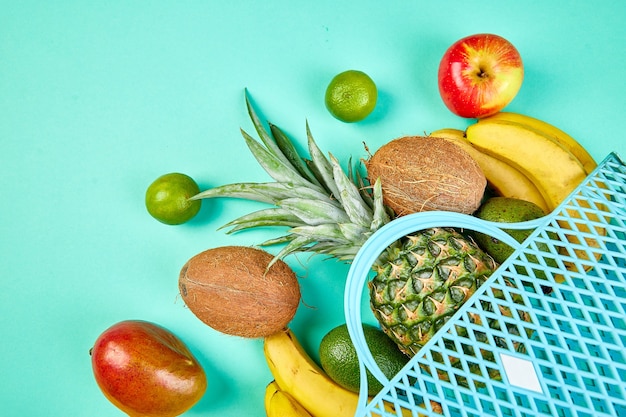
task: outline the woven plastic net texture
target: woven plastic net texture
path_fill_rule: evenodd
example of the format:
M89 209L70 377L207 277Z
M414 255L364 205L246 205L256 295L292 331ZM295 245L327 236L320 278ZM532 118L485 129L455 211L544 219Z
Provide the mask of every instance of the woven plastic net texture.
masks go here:
M550 216L544 227L538 228L490 278L444 327L377 396L367 401L358 414L365 416L459 416L463 417L510 416L534 417L541 416L579 417L626 416L626 168L617 155L611 154L598 167Z

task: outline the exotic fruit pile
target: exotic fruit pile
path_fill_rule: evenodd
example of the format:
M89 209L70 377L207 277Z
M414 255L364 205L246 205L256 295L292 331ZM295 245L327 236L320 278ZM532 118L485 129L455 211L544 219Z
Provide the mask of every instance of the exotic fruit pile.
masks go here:
M344 171L335 156L320 151L307 125L308 155L301 155L292 141L273 123L267 131L246 96L247 109L260 141L241 131L252 154L274 181L227 184L200 192L194 199L233 197L265 203L271 206L243 216L224 225L232 232L255 228L277 226L287 232L260 245L283 244L273 262L297 252L309 252L327 255L350 262L372 234L398 216L428 210L443 210L475 215L488 196L498 196L530 203L517 205L533 208L532 213L516 212L516 216L534 216L552 211L596 165L584 148L563 131L537 119L514 113L498 113L480 120L466 130L440 129L425 137L411 136L389 141L365 162L365 176L358 167ZM368 283L371 309L381 328L406 356L414 356L477 290L498 266L488 247L479 247L470 234L451 228L430 228L413 232L388 246L372 264L375 277ZM312 360L299 344L293 332L286 328L265 338L265 353L275 381L267 387L266 406L269 415L281 415L274 407L279 400L293 409L300 405L313 416L354 416L358 395L343 388ZM507 135L485 146L488 134ZM520 314L507 309L499 312L509 317ZM330 404L319 398L334 398ZM440 404L430 404L433 409L440 409ZM524 148L519 154L510 150Z
M244 133L248 146L276 183L245 183L220 186L200 193L196 198L236 197L273 203L276 207L247 215L228 224L237 230L255 227L260 224L267 226L290 226L285 236L264 243L288 242L276 258L303 251L331 255L344 260L352 260L368 236L393 219L384 203L385 187L384 179L374 177L368 172L372 187L358 185L363 179L352 180L332 155L327 160L309 133L309 150L315 170L308 170L305 157L293 158L295 147L274 124L272 131L273 138L265 130L248 102L249 112L257 130L264 139L265 147ZM496 268L496 263L467 237L453 230L427 229L415 233L390 245L372 265L378 276L371 286L371 306L383 329L408 354L412 354L433 335L476 290L480 285ZM463 157L477 183L472 193L484 188L484 177L477 166L463 150L455 148L444 140L416 139L421 144L443 144L442 148L454 148L453 156ZM436 182L449 181L440 169L409 170L414 175L412 180L405 173L402 182L425 183L429 189L437 189ZM386 152L386 156L380 159L388 166L401 166L405 156L400 152ZM469 207L460 200L453 206L454 194L446 194L442 199L450 209L467 212ZM368 168L378 164L376 155L369 160ZM450 163L459 167L462 163L456 161ZM394 156L398 156L402 161L393 161ZM423 208L424 200L417 208Z
M298 278L283 258L301 252L325 255L346 262L352 261L369 238L381 228L401 216L427 211L456 212L494 222L509 223L534 219L552 212L597 165L588 152L567 133L539 119L503 110L519 91L524 73L520 54L509 41L495 35L479 34L460 39L444 53L438 75L440 95L446 107L460 117L478 119L465 129L443 128L424 135L407 135L386 142L357 165L345 169L334 155L320 150L307 124L305 152L275 124L261 122L245 91L246 108L259 139L241 130L247 147L272 180L221 185L200 192L192 178L176 172L159 178L148 189L145 206L153 217L165 224L180 224L192 219L199 210L201 200L223 197L251 200L268 206L224 224L230 233L262 227L277 227L281 234L258 244L262 247L281 245L275 255L255 247L225 246L206 250L190 258L180 270L177 287L185 304L198 319L220 333L247 338L263 338L264 356L274 378L265 389L265 409L268 416L354 417L359 399L359 362L352 342L341 326L325 337L320 347L320 366L309 356L290 327L302 299ZM513 249L493 237L444 226L414 231L383 248L371 264L372 273L368 285L370 310L380 326L368 332L370 349L386 357L374 359L392 374L405 365L459 310L511 254ZM140 334L147 359L162 361L139 361L124 369L112 368L100 339L93 351L94 370L106 396L123 410L139 414L168 416L183 412L200 399L207 385L203 369L181 342L155 326L132 323L133 334ZM377 89L370 77L358 71L347 71L330 83L325 106L337 120L356 123L375 111ZM193 388L182 394L159 379L169 365L182 369L182 382L193 381ZM486 307L491 313L530 322L530 316L508 307ZM527 238L532 230L503 230L520 242ZM503 340L478 335L476 341L498 346ZM593 240L571 242L580 246L597 244ZM574 249L581 260L590 257L586 252ZM430 409L440 413L441 404L431 402ZM519 330L506 329L511 334L521 337ZM456 330L469 333L468 324ZM379 388L368 386L370 396ZM127 375L118 387L119 375ZM585 232L585 223L576 227Z

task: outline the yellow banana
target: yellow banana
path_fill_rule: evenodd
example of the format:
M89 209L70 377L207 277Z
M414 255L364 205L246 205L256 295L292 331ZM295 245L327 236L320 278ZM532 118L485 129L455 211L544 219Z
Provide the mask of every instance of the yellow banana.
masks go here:
M280 389L276 383L274 387L269 388L271 394L266 396L266 405L265 403L267 417L313 417L310 413L288 393Z
M542 132L568 150L580 161L584 168L587 175L596 168L597 164L593 158L583 146L571 136L559 128L545 121L529 116L518 113L510 112L500 112L493 115L479 120L479 123L483 121L507 121L522 124Z
M483 172L489 184L494 187L497 193L503 196L521 199L535 203L546 212L550 211L542 195L533 182L517 169L507 163L500 160L478 150L464 137L465 133L459 129L447 128L434 131L430 135L448 140L456 144L466 151L478 164Z
M495 119L506 120L527 125L543 132L571 152L582 164L586 174L590 173L597 167L597 163L584 147L571 136L562 130L555 126L542 120L518 113L508 112L502 112L490 117ZM569 243L582 244L588 247L600 247L598 240L590 237L585 239L584 243L579 241L577 237L568 237ZM583 232L590 232L590 227L583 221L576 227ZM577 257L581 259L589 259L585 251L575 250ZM606 235L606 229L601 227L594 227L595 234L600 235ZM569 211L569 215L574 219L580 218L578 212ZM594 214L587 214L589 219L595 221L599 220L598 216ZM585 208L589 208L589 202L580 200L579 204ZM599 252L595 254L595 259L598 261L602 254ZM569 226L562 223L562 227L566 228ZM589 270L590 266L585 269Z
M269 415L269 410L270 400L274 393L280 390L280 388L274 379L271 382L267 384L265 391L264 400L264 404L266 415L270 416Z
M580 161L568 151L541 132L529 127L516 123L505 121L492 120L479 122L469 126L466 131L466 136L469 142L482 152L492 156L516 168L532 181L539 190L547 204L550 212L555 209L586 177L586 173Z
M314 417L353 417L357 411L358 394L345 389L334 382L312 359L303 348L290 328L265 338L264 345L265 356L269 367L275 379L266 389L266 402L275 389L288 394ZM389 403L383 402L386 410L397 414L398 410ZM403 408L399 410L402 416L409 417L413 415L411 411ZM371 412L373 417L379 416L375 412Z
M586 172L580 161L567 150L541 132L528 126L513 122L492 119L482 121L467 128L466 135L469 141L480 150L513 165L530 178L541 192L549 206L551 212L586 178ZM567 240L573 244L580 244L590 247L599 247L600 243L597 239L591 237L582 242L575 235L568 235ZM591 230L584 220L580 220L580 215L570 209L569 213L576 224L575 228L583 232L590 232ZM587 253L583 250L574 249L576 258L589 260ZM563 221L558 221L563 229L569 229L570 225ZM604 234L605 230L601 228L596 228L594 233L599 235ZM597 220L597 215L589 215L590 220ZM565 263L569 270L576 266ZM588 202L581 202L581 206L587 206ZM595 254L596 260L601 255Z
M312 359L303 348L291 329L285 329L275 334L268 336L264 339L264 352L269 368L281 390L289 394L311 414L316 417L353 417L356 412L358 401L358 394L345 389L334 382L325 373Z

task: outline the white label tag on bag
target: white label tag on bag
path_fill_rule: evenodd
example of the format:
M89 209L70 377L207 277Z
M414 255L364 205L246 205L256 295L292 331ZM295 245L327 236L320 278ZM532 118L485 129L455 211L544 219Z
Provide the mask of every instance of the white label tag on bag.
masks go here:
M543 393L539 379L534 366L532 362L521 358L511 356L504 354L499 354L508 380L511 385L512 385L541 393Z

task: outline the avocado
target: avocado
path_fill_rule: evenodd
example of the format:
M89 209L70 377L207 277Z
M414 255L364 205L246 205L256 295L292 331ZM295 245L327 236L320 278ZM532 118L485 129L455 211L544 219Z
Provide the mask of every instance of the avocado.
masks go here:
M348 333L347 325L344 323L332 329L323 337L319 348L320 360L322 367L329 377L341 386L351 391L359 393L360 385L360 377L359 362L356 349ZM364 337L371 354L383 373L388 378L393 378L408 362L410 358L401 352L396 345L380 328L367 324L363 324ZM370 372L366 370L368 390L369 395L376 395L383 387L382 383L375 378Z
M539 206L531 202L511 197L506 197L498 196L487 199L479 208L474 215L479 218L484 220L503 223L512 223L533 220L547 215ZM498 239L476 231L473 236L479 246L495 259L497 263L502 263L513 253L514 249ZM521 243L533 232L533 229L502 229Z

